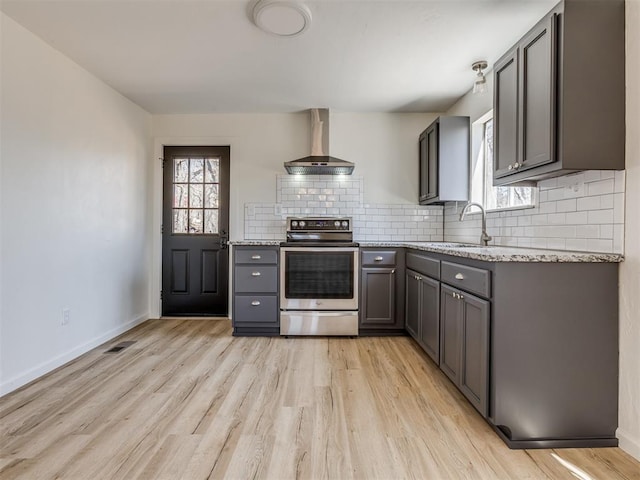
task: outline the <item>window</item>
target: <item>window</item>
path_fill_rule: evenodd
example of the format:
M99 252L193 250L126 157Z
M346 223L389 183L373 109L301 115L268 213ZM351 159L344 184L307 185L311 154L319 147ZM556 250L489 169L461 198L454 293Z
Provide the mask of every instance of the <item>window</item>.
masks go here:
M533 207L535 203L536 187L518 187L504 186L494 187L492 183L493 175L493 114L490 112L474 123L472 132L473 152L477 152L471 170L471 200L482 204L487 211L496 210L526 208Z
M218 212L219 170L220 158L175 158L174 163L173 192L173 234L218 234Z

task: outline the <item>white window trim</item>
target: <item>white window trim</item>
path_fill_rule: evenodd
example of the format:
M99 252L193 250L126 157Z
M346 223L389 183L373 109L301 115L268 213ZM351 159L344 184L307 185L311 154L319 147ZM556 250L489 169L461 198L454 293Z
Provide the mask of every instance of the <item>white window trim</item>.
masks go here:
M475 161L484 141L484 124L495 116L492 109L474 121L471 126L472 132L471 136L472 150L472 154L470 160L471 163L469 171L469 195L470 201L479 201L472 196L473 177ZM486 209L486 195L485 188L486 186L483 182L483 198L478 203L482 204L485 209L486 213L515 211L520 210L524 210L536 208L538 204L539 190L536 185L531 185L532 189L531 204L515 206ZM480 213L478 207L474 207L468 214Z

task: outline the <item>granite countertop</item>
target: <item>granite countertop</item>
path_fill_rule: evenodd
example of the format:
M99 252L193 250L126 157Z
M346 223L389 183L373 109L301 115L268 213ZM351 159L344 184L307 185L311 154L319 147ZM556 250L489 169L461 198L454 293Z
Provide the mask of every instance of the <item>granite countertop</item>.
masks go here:
M279 246L282 241L280 240L238 240L236 241L229 241L229 245L240 246Z
M623 255L606 253L570 251L498 246L490 246L486 247L471 244L450 242L417 242L397 241L393 242L373 241L358 242L361 247L402 247L483 261L496 262L539 262L556 263L560 262L569 263L616 263L624 261ZM228 242L232 245L241 246L280 246L281 240L241 240Z
M541 249L499 246L486 246L449 242L360 242L360 247L403 247L472 259L495 262L539 262L556 263L560 262L569 263L617 263L623 261L623 255L617 254Z

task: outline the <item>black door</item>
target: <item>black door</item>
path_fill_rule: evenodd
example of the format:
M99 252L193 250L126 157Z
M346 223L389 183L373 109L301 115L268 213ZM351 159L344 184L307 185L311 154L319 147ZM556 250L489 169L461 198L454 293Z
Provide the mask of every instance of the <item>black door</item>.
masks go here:
M228 237L229 173L230 147L192 147L164 147L163 196L162 297L162 315L196 315L226 316L228 312L228 258L227 241Z

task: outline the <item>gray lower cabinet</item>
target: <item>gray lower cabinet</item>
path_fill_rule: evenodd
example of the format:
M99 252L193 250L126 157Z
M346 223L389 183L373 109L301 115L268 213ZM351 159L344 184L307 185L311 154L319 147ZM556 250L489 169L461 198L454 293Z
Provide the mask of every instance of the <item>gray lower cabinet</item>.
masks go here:
M400 300L404 298L404 249L375 249L361 248L360 307L359 330L359 335L403 333L404 328L404 303Z
M470 402L485 418L488 414L489 368L489 343L490 305L488 301L462 291L443 284L441 288L441 334L440 367L443 371L467 398Z
M279 314L278 255L279 249L275 246L234 246L233 281L233 334L237 336L248 335L279 335Z
M406 255L406 330L433 359L435 350L441 369L511 448L605 447L617 445L616 433L618 409L618 263L512 262L490 262L408 249ZM433 343L433 332L439 329L439 339ZM439 302L433 300L433 294L439 290Z
M406 329L437 365L439 363L440 335L439 306L440 302L440 282L421 273L407 269L406 276Z

